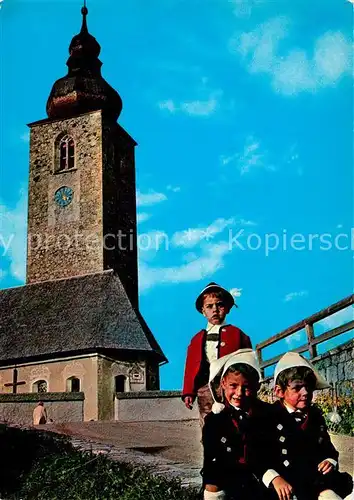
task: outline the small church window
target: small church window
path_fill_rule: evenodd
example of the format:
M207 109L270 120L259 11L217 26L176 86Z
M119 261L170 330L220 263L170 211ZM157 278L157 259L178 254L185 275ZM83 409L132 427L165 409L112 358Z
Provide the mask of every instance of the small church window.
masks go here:
M73 376L68 379L67 380L66 388L67 392L80 392L80 379L76 377Z
M125 392L125 388L126 378L124 375L119 375L115 377L115 392Z
M60 140L59 145L59 161L58 172L73 169L75 165L75 146L73 138L68 135L64 135Z
M47 382L44 380L38 380L40 381L36 381L33 385L33 388L34 392L42 393L46 393L47 391Z

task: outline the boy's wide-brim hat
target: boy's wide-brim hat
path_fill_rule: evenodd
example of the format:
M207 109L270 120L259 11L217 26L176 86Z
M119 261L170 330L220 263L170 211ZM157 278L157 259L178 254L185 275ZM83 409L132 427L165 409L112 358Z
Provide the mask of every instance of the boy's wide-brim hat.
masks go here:
M195 306L196 304L196 309L201 313L202 313L203 303L203 298L204 294L209 293L222 292L224 299L225 302L230 309L231 309L232 306L238 307L235 303L234 298L230 292L214 282L211 282L203 289L197 298L196 301Z
M288 352L280 359L275 368L274 377L274 383L275 385L279 374L283 371L287 369L295 367L302 366L309 368L312 370L316 378L316 384L315 389L325 389L331 387L315 368L310 361L303 357L299 354L295 352Z
M214 400L212 408L213 413L219 413L225 406L219 401L218 389L222 378L230 366L237 364L245 364L250 366L259 374L259 381L262 376L256 353L256 352L248 348L240 349L234 352L224 356L211 362L210 366L209 387Z

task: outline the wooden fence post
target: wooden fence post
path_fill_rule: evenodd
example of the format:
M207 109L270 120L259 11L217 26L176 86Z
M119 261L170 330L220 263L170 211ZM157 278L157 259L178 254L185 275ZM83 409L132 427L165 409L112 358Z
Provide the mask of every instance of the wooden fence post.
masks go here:
M256 352L258 360L258 361L261 371L262 381L264 378L264 368L262 368L262 354L261 349L257 348L256 347Z
M305 327L308 343L308 345L310 356L311 359L317 356L317 347L315 344L314 346L312 342L314 339L314 331L313 324L306 324Z

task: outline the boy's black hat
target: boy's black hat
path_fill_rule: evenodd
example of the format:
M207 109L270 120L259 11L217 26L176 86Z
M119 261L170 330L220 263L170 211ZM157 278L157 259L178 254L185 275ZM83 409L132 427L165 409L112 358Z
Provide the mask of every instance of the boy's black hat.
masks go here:
M223 299L228 307L231 309L232 306L238 307L235 303L234 298L229 291L225 289L216 283L215 282L211 282L203 289L197 298L196 301L195 305L197 310L201 313L202 313L203 303L203 296L207 293L222 292L223 296Z

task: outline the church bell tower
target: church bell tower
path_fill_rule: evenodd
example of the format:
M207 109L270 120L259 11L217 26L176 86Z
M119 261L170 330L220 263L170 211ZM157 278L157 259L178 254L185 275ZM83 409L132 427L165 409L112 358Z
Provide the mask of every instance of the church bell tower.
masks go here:
M82 25L80 33L73 38L69 47L68 74L54 83L47 102L47 118L30 124L30 166L27 253L27 284L85 275L112 269L117 273L134 308L138 306L138 289L136 227L136 200L134 150L136 143L117 122L122 109L122 101L119 95L101 76L100 45L87 29L87 9L85 5L82 9Z

